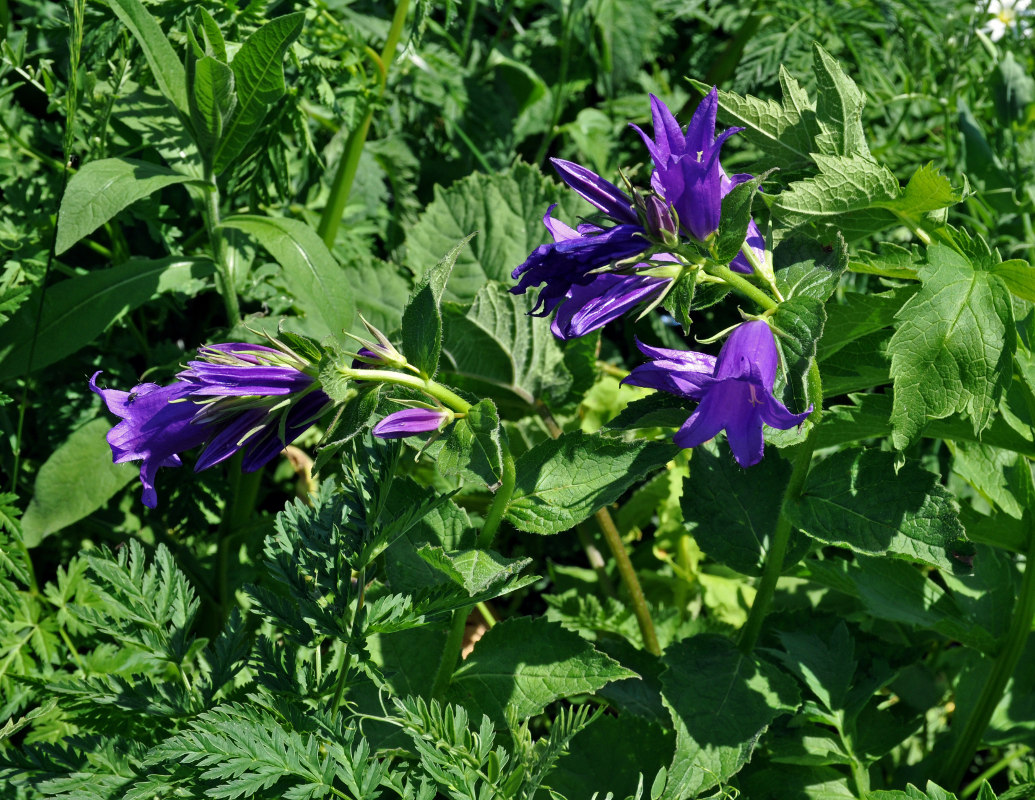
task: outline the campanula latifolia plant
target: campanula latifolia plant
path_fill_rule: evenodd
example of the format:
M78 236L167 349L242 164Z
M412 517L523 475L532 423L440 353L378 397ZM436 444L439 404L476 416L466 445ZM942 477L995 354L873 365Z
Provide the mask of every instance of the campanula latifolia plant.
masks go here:
M1028 668L1035 607L1034 357L1035 65L1024 8L956 2L706 4L590 2L206 3L72 0L66 5L1 4L0 116L5 263L0 274L0 460L0 796L6 799L343 798L362 800L820 799L991 800L1027 796L1035 786L1035 687Z

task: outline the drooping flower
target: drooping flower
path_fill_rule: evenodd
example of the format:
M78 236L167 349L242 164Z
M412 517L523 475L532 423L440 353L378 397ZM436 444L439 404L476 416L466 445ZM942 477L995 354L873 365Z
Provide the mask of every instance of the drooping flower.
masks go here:
M450 410L442 408L434 408L417 407L408 408L392 413L385 417L373 427L372 432L375 436L385 439L392 439L403 438L417 434L438 431L453 421L454 415Z
M99 371L90 378L90 388L102 397L111 412L122 419L107 435L115 464L140 460L143 504L154 509L158 503L154 480L159 467L180 466L182 452L205 445L195 464L195 472L211 467L240 451L243 455L242 470L249 472L259 469L317 420L332 405L328 396L317 387L309 362L293 352L242 342L199 347L197 359L176 376L178 380L167 386L144 382L129 392L98 387Z
M778 357L774 336L767 323L759 320L746 322L738 326L723 345L717 358L703 353L652 347L639 343L640 350L654 361L634 369L622 383L656 389L698 401L697 407L674 437L674 442L683 448L697 447L724 430L735 459L742 468L759 463L763 455L763 425L784 430L800 425L812 411L812 406L800 414L791 413L773 394Z

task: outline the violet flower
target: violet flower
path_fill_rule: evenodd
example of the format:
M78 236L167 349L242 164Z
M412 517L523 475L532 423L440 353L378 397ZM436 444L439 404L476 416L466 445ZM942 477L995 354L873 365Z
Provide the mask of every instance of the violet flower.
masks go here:
M700 402L697 407L674 437L675 444L685 448L695 447L709 440L724 429L736 462L742 467L750 467L763 458L763 424L784 431L802 423L812 411L812 405L802 414L792 414L773 394L778 357L774 336L767 323L759 320L746 322L736 328L721 348L718 358L698 352L656 348L638 343L640 350L654 360L633 370L623 383L660 390Z
M90 388L103 398L109 410L122 420L106 434L116 463L141 460L142 503L151 508L157 507L155 476L160 467L181 466L181 452L205 445L194 466L196 472L218 464L241 450L243 454L242 469L248 473L264 466L329 408L331 401L306 370L311 365L295 353L253 344L233 343L199 347L198 356L168 387L146 382L127 392L97 386L98 371L90 379Z
M433 409L421 407L408 408L392 413L385 417L372 428L373 435L383 439L392 439L405 438L416 434L439 431L453 420L454 414L447 409Z

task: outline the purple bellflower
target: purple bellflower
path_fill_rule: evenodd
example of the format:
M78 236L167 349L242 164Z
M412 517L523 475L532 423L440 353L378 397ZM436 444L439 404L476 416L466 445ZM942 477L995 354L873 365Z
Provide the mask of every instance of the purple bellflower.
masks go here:
M373 435L383 439L392 439L405 438L416 434L439 431L453 420L454 414L447 409L433 409L421 407L408 408L392 413L385 417L372 428Z
M305 370L311 365L295 353L253 344L231 343L199 347L197 360L190 362L169 387L145 382L128 392L98 387L96 372L90 379L90 388L104 399L109 411L122 419L107 435L115 464L139 460L143 504L154 509L158 503L154 480L159 467L181 466L181 452L205 445L195 464L195 471L206 469L241 451L243 455L242 468L247 473L261 468L310 426L332 405L329 397L316 386L314 377Z
M640 350L654 361L635 368L622 383L660 390L697 401L699 405L673 438L676 445L686 448L697 447L724 430L735 459L741 467L750 467L763 458L763 424L784 431L802 423L812 411L812 405L802 414L791 413L773 394L778 357L774 336L767 323L759 320L746 322L736 328L721 348L718 358L698 352L656 348L638 343Z
M533 315L545 316L557 311L552 330L561 339L575 338L605 325L641 303L650 303L662 296L679 270L667 277L657 262L680 262L672 255L658 251L683 236L702 241L712 235L719 226L722 198L751 175L727 176L719 162L720 149L728 136L743 129L734 127L715 137L718 93L715 89L700 104L684 134L670 110L659 100L651 95L655 139L651 139L637 127L655 163L651 183L654 194L634 201L622 190L581 165L555 158L550 161L566 184L603 214L601 225L584 222L574 229L551 217L552 205L543 220L554 241L537 247L512 274L518 284L510 290L518 295L541 285ZM753 219L747 231L747 244L759 259L764 258L764 240ZM729 267L745 274L754 270L742 252ZM624 271L605 271L623 261ZM644 262L628 266L643 254Z

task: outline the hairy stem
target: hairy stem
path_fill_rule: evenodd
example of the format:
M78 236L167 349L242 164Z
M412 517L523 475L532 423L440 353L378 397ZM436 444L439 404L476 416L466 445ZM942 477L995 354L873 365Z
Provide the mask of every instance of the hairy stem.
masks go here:
M730 270L727 266L716 264L709 264L704 268L706 273L720 279L728 285L739 294L753 301L767 311L776 309L778 305L777 301L749 281L743 276Z
M405 386L418 390L437 400L452 410L459 413L466 413L471 409L472 405L447 387L433 380L406 373L388 370L339 368L339 372L348 379L360 381L368 381Z
M813 411L810 419L812 427L805 441L798 449L791 474L782 500L780 513L773 534L759 586L746 623L741 631L739 646L743 654L750 654L754 647L760 634L763 622L771 604L778 580L783 570L784 560L792 531L790 509L798 501L808 475L815 447L815 440L822 411L822 388L818 365L814 360L809 372L808 396L813 405Z
M240 321L240 312L236 289L236 282L228 259L226 242L221 228L220 195L216 177L209 170L206 176L208 185L203 188L204 200L203 212L213 257L217 270L218 287L223 299L229 327L235 327Z

